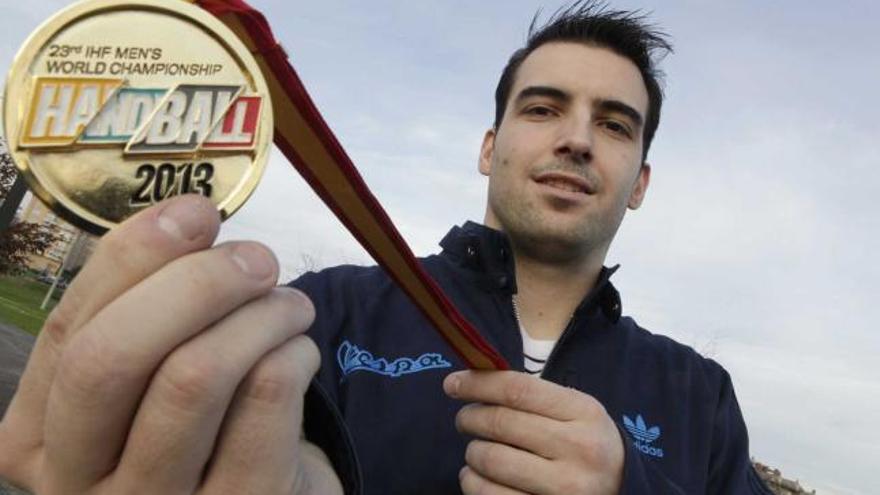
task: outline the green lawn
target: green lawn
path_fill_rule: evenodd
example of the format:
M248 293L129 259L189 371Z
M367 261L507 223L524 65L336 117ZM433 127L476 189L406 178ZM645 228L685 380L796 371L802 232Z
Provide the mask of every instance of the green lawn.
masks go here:
M56 290L55 297L50 301L46 310L40 310L39 307L50 286L28 278L0 276L0 321L17 327L35 335L39 332L49 312L56 303L61 291Z

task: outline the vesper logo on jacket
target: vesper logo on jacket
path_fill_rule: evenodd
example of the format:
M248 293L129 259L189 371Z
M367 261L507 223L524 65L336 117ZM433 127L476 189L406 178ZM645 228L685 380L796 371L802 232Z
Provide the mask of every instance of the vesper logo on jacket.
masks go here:
M127 86L125 79L68 77L39 77L34 80L33 95L19 144L27 148L56 147L76 145L82 147L125 144L124 154L193 152L199 149L234 150L253 150L262 102L261 96L244 94L245 85L181 84L167 88Z
M376 357L369 351L362 349L346 340L341 343L337 352L337 360L344 377L356 371L367 371L395 378L408 374L434 369L452 367L451 363L438 353L425 353L415 358L399 357L390 361L381 357Z

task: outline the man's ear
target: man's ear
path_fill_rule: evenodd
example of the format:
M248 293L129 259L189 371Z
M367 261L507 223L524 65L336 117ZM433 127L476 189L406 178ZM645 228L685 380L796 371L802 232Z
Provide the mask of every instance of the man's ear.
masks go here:
M492 158L494 153L494 144L496 135L496 131L493 129L486 130L481 148L479 162L479 170L482 175L489 176L491 171Z
M639 208L644 198L650 182L651 168L647 162L643 162L640 168L639 173L630 195L628 206L630 209L634 210Z

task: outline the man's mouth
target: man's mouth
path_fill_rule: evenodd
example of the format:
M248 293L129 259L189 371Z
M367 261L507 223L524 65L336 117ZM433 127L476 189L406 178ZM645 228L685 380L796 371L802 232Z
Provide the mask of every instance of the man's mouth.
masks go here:
M587 194L593 194L594 189L588 181L581 177L554 172L542 174L534 178L535 182L567 192Z
M585 193L586 191L576 185L569 182L562 180L553 179L549 180L539 181L539 183L553 187L559 189L571 192L578 192Z

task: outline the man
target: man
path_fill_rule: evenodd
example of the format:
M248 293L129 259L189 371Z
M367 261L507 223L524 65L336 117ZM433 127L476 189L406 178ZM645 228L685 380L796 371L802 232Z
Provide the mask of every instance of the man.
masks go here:
M303 277L291 284L306 293L275 287L277 264L265 247L245 242L210 247L218 229L217 217L204 200L180 197L143 212L109 233L45 325L0 430L0 475L38 493L312 493L424 494L722 493L766 493L749 465L746 431L728 377L721 367L669 339L652 335L620 315L620 302L602 262L626 210L639 208L650 181L650 168L644 160L659 119L662 98L651 55L669 45L635 16L578 4L558 14L513 56L498 85L496 123L484 138L478 169L490 179L485 223L454 228L441 243L445 251L422 262L459 308L515 368L536 373L459 371L463 365L383 272L376 268L339 267ZM318 366L319 350L323 364L305 400L305 440L300 437L303 396Z
M663 37L630 13L603 12L588 5L575 5L532 32L525 48L512 55L496 90L496 121L484 138L478 169L490 179L484 226L471 223L451 231L442 242L443 252L422 262L463 313L517 369L541 374L543 381L522 373L446 373L462 366L380 269L340 267L303 277L293 284L310 295L318 314L310 333L321 349L324 362L317 379L339 407L358 454L367 493L454 493L459 485L465 493L765 493L749 464L746 431L727 375L721 367L681 345L642 330L630 319L620 317L620 298L608 280L614 269L603 268L604 258L627 208L638 209L648 188L651 169L644 159L659 120L662 97L651 55L669 48ZM449 397L436 393L441 384Z

